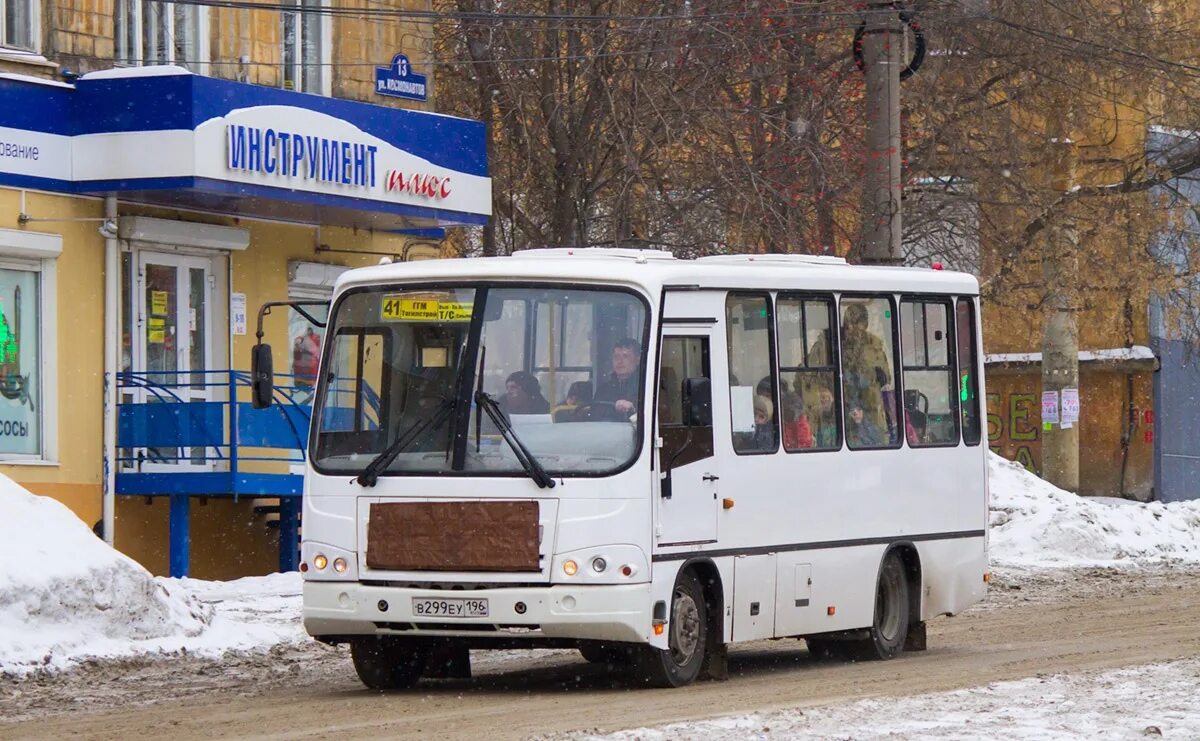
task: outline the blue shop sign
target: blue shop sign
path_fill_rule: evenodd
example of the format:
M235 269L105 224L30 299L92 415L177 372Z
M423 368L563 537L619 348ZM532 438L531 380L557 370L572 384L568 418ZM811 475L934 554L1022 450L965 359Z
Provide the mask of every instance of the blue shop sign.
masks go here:
M405 54L399 53L393 57L389 67L376 67L376 93L380 95L422 101L427 100L427 89L426 76L417 74L413 71L408 58Z
M373 229L432 229L486 223L491 207L491 180L487 172L485 131L481 123L455 117L350 100L322 97L195 75L178 67L140 67L91 72L73 85L0 76L0 185L91 195L119 194L126 201L308 223L321 223ZM424 77L413 75L401 54L395 64L410 82L419 81L424 95Z

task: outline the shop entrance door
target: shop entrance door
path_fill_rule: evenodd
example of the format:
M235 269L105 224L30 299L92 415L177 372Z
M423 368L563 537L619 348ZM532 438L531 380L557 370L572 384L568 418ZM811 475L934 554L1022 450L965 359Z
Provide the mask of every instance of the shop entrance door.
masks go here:
M212 341L212 302L214 287L212 261L205 257L141 251L137 253L137 269L133 294L138 326L134 350L134 367L143 373L149 387L143 391L145 403L213 401L215 386L225 380L211 373ZM142 471L182 466L209 466L217 451L200 447L145 449L139 457Z

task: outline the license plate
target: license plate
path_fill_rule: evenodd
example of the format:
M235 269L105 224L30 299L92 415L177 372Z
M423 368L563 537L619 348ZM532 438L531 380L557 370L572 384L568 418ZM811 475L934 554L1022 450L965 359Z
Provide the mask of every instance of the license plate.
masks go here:
M417 617L450 617L454 618L485 617L489 616L488 600L471 598L419 598L413 597L413 615Z

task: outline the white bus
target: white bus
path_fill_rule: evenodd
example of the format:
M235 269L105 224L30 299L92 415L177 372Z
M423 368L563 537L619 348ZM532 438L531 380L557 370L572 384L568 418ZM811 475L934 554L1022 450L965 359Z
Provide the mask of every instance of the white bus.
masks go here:
M629 662L631 677L654 686L677 686L725 672L727 644L779 637L803 638L813 655L884 659L925 646L925 620L961 611L986 594L987 499L978 285L970 275L932 270L849 266L837 258L741 255L684 260L656 250L543 249L507 257L384 265L344 273L332 301L312 422L303 506L303 625L319 641L350 644L357 674L369 688L407 687L422 677L469 674L469 648L577 647L588 661Z

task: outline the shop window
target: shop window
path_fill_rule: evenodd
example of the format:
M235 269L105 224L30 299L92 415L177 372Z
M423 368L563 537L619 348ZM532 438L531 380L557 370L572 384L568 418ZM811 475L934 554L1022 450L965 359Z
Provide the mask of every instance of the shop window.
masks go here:
M114 10L114 34L116 62L120 64L138 65L175 64L199 73L207 60L207 9L199 5L163 3L155 0L116 0Z
M39 26L39 3L34 0L0 0L0 47L9 47L26 50L36 51L38 47Z
M776 384L773 359L772 322L769 297L764 295L732 295L728 296L726 312L732 434L733 447L738 454L771 453L778 449L778 424Z
M326 95L330 95L330 21L326 11L327 3L322 0L285 0L284 6L296 9L281 14L282 59L283 63L282 86L287 89Z
M0 229L0 460L7 464L29 461L55 460L57 456L57 348L55 295L56 258L61 252L61 240L58 236Z
M898 447L899 437L894 365L895 353L895 318L891 299L882 297L843 297L841 301L841 338L843 398L846 440L850 449L864 449Z
M902 348L905 433L909 445L915 447L958 444L958 403L949 319L951 303L947 300L904 300L901 305L901 344Z

